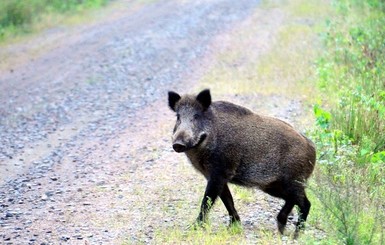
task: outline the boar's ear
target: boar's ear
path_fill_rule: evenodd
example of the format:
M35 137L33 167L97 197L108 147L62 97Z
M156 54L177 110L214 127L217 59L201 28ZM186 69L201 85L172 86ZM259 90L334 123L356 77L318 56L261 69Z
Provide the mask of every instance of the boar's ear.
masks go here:
M169 106L171 109L171 110L175 111L175 106L177 102L181 99L181 96L178 94L172 91L169 91L168 94L168 100Z
M211 104L211 99L210 90L208 89L206 89L202 91L197 95L196 99L204 108L205 111Z

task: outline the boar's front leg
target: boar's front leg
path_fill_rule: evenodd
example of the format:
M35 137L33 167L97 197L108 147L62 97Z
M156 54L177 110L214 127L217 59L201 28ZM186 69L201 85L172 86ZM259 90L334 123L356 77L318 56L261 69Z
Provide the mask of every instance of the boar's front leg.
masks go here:
M225 185L220 196L222 201L224 204L226 208L229 213L230 219L230 224L238 222L240 222L240 218L234 206L233 198L229 188L227 184L225 184Z
M198 223L206 222L208 213L218 196L220 195L227 185L227 181L220 172L214 171L213 171L208 179L208 180L204 196L202 201L201 208L199 215L197 219Z

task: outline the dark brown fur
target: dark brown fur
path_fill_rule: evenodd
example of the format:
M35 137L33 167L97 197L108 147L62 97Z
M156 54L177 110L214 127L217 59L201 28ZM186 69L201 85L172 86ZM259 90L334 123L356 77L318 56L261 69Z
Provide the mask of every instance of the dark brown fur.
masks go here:
M211 102L210 90L205 90L196 96L186 95L182 97L173 92L169 92L169 107L176 112L178 118L174 129L173 146L176 151L185 153L195 168L205 176L208 182L198 218L198 222L204 222L212 202L219 196L228 210L232 222L240 221L239 215L234 207L233 199L228 186L228 182L249 187L256 187L271 195L285 200L285 204L277 216L279 232L283 233L287 218L294 205L298 205L300 213L296 231L301 227L302 222L306 221L310 208L310 203L305 194L304 182L308 179L314 169L316 153L314 144L304 136L295 131L291 125L276 118L258 115L243 107L225 101Z

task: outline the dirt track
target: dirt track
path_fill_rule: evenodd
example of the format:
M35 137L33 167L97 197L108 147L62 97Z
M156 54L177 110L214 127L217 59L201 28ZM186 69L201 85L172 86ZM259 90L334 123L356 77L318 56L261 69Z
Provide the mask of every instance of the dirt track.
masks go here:
M247 19L255 12L260 1L243 0L239 1L216 0L212 1L159 1L131 9L128 2L121 1L124 8L96 23L69 28L64 27L48 31L26 43L10 45L0 50L0 55L6 58L0 64L0 244L85 244L154 243L156 232L172 227L181 228L190 223L198 210L200 197L203 192L204 180L192 170L183 156L173 152L169 142L174 116L167 107L166 91L171 89L183 92L196 92L197 81L210 67L216 52L226 47L228 34L238 26L250 24ZM252 231L260 229L275 229L275 215L281 203L256 191L256 201L241 208L240 213L246 236L250 236L250 244L257 238ZM302 107L298 101L290 100L284 102L278 97L259 97L259 105L256 98L228 96L228 98L252 108L285 118L294 120L293 115L299 115ZM261 28L260 48L255 53L263 53L274 37L276 27L282 19L279 12L270 11L264 15L266 27ZM219 208L212 214L222 218L216 222L226 222L226 212ZM13 53L19 57L11 58Z

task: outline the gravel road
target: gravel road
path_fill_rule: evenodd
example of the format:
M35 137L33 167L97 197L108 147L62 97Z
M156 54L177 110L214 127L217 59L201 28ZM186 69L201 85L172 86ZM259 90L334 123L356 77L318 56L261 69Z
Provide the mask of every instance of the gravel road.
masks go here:
M189 192L183 194L185 186L197 181L198 175L187 176L176 186L176 180L181 180L179 169L190 171L183 156L173 153L169 141L174 115L167 109L166 92L171 88L178 91L193 92L197 79L206 69L207 60L214 51L213 41L249 17L260 4L257 0L176 1L170 0L143 4L133 10L130 6L131 1L121 1L120 8L94 23L51 29L23 43L5 46L0 51L0 56L5 57L0 64L0 244L115 244L126 243L153 243L156 230L178 224L182 226L192 220L181 221L184 214L165 217L181 200L188 199ZM273 210L264 212L264 216L253 220L253 213L244 214L246 227L253 228L253 224L265 219L270 219L268 226L275 230L274 214L277 202L269 199L266 203L274 206ZM293 102L290 110L283 112L286 116L301 105ZM192 213L196 213L199 203L192 199ZM261 203L257 203L252 208L260 208Z

